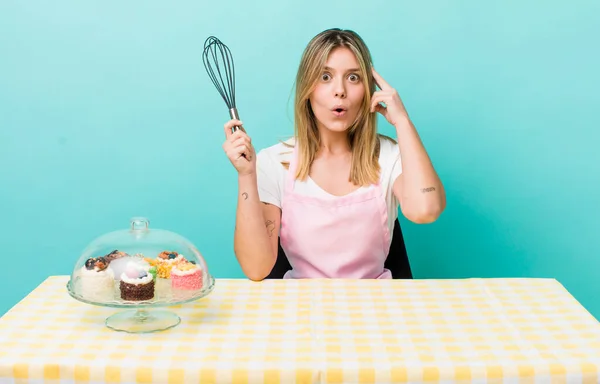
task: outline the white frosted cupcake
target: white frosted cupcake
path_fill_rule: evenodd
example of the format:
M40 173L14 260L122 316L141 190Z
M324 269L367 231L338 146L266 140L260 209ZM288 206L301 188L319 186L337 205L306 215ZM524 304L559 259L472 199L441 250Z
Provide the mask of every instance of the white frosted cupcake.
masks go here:
M114 275L112 270L107 268L108 264L103 257L98 258L91 258L86 261L85 265L80 268L78 275L79 279L78 278L77 292L85 299L92 301L96 301L105 302L114 299L115 292L114 279Z

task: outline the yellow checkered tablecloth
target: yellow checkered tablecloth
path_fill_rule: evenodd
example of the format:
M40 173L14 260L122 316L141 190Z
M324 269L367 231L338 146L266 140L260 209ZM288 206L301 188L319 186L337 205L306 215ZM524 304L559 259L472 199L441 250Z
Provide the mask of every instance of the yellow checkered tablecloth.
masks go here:
M259 283L241 279L217 279L214 291L207 297L192 303L171 307L182 319L181 325L166 331L147 334L131 334L113 331L104 326L105 318L120 310L87 305L74 300L66 293L66 276L54 276L49 278L0 319L0 383L178 383L182 382L223 383L403 383L408 382L447 383L599 383L600 374L600 325L556 280L548 279L381 280L267 280Z

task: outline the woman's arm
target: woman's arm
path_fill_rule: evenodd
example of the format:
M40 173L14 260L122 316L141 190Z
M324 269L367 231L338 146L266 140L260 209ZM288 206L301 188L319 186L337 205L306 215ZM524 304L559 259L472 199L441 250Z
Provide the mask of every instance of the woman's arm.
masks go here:
M415 223L430 223L436 220L445 208L446 203L445 192L443 185L435 170L412 122L407 118L400 121L396 127L402 167L402 173L394 180L393 191L400 204L401 210L404 216Z
M275 263L277 255L279 230L281 211L277 206L260 202L258 194L256 172L248 175L239 175L238 180L239 191L234 240L234 251L242 269L249 279L257 281L264 279L271 271Z
M252 280L262 280L269 274L275 264L277 253L277 243L279 231L280 209L272 205L266 205L260 202L258 192L256 166L256 155L250 139L243 128L231 134L232 126L242 126L242 122L237 120L231 120L224 125L226 140L222 147L238 173L238 196L234 237L234 251L237 259L245 275Z
M434 168L415 128L410 119L398 94L374 69L373 71L374 78L381 91L375 92L372 99L371 111L381 113L396 130L402 165L402 172L393 183L393 191L400 204L403 215L415 223L430 223L436 220L445 208L446 204L445 190L441 181ZM380 103L386 103L383 107Z

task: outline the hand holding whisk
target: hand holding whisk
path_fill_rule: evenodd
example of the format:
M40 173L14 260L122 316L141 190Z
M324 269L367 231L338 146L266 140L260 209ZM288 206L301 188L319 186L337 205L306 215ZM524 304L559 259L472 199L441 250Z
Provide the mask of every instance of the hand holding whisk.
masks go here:
M235 99L235 69L232 55L228 47L217 38L211 35L204 43L203 60L206 71L229 109L230 117L239 121L239 116L237 111ZM234 126L231 131L234 132L238 129L244 130L243 127Z

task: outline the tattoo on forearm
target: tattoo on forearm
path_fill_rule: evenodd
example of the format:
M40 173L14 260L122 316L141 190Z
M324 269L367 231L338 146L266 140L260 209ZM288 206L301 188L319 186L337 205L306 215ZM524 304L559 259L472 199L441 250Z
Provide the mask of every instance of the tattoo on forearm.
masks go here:
M244 200L247 200L248 196L248 193L244 192L243 191L242 195L244 198Z
M423 188L420 190L424 193L435 191L435 188L433 187L429 187L427 188Z
M275 222L276 221L268 220L265 222L269 238L270 237L272 237L273 232L275 228Z

